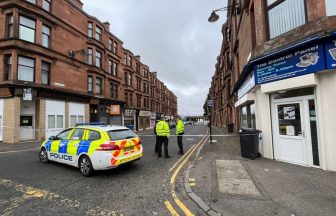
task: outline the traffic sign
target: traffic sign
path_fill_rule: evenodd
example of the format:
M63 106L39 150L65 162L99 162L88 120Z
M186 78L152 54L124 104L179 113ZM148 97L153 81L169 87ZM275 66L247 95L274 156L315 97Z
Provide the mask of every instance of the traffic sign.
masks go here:
M213 106L213 100L208 100L208 106L211 107Z

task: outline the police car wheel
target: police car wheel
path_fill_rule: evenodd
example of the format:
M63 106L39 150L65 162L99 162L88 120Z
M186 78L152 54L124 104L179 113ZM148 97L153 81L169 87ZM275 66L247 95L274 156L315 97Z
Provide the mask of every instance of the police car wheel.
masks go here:
M50 160L48 160L48 156L47 152L45 148L44 148L42 149L41 149L39 154L39 158L42 163L46 163Z
M87 177L91 175L93 171L92 163L91 162L88 156L84 155L80 157L79 161L79 165L80 171L82 175Z

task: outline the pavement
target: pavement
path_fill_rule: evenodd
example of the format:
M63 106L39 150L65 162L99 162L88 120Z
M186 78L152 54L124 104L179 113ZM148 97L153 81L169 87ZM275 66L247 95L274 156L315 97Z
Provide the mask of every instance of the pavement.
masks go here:
M228 135L220 137L213 137L217 142L212 144L207 143L200 149L193 162L185 171L184 184L186 193L203 211L203 215L287 215L291 216L302 215L328 215L332 216L336 215L336 173L324 171L316 168L304 167L262 158L254 160L243 159L240 155L239 137L235 135L230 135L218 128L213 128L213 134L218 135Z

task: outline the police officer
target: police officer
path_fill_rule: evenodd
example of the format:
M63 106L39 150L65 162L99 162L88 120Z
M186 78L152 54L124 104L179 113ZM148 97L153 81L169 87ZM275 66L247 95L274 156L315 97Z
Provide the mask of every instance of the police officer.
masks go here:
M158 157L161 157L162 149L162 144L164 144L164 148L165 158L170 158L170 156L168 154L168 139L170 135L170 129L168 123L166 122L164 117L162 117L160 121L156 124L156 133L158 137L159 142L158 149Z
M179 150L178 154L182 155L184 154L183 147L183 143L182 141L184 133L184 124L182 120L181 121L181 117L178 116L177 118L176 129L177 140L178 144Z

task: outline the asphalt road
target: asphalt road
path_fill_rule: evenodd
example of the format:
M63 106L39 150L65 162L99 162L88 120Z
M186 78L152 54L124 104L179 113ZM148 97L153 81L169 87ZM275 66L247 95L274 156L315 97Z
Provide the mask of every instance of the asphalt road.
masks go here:
M0 215L81 215L85 214L92 215L170 215L164 201L171 198L169 184L170 176L169 169L182 157L177 154L178 148L175 136L169 139L169 153L172 158L159 158L154 153L155 139L152 135L152 130L138 133L143 140L144 152L144 157L135 163L112 170L96 172L93 177L87 178L80 175L79 169L57 163L41 164L38 158L38 144L19 144L17 148L0 148ZM200 141L202 137L184 137L184 144L185 152ZM186 126L186 134L205 134L205 126Z

